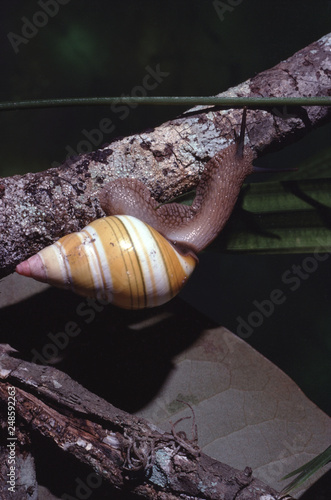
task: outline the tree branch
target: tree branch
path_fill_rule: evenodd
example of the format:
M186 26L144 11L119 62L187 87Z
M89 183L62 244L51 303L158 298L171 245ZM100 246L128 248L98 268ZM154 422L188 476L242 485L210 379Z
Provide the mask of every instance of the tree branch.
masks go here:
M16 446L24 446L26 439L25 434L20 431L21 427L36 430L45 437L53 441L59 448L74 455L79 461L88 465L107 482L118 490L129 491L143 497L156 499L187 498L203 498L207 500L225 499L248 500L277 500L277 492L252 476L250 467L241 472L217 461L200 452L196 442L177 430L174 423L171 432L165 432L141 418L128 414L88 391L64 373L50 366L39 366L10 356L11 348L6 345L0 345L0 402L7 406L9 387L15 387L16 412L17 419Z
M234 138L234 130L238 130L241 118L241 110L220 110L214 107L203 107L199 106L185 113L180 117L163 124L153 130L116 140L96 151L73 158L59 167L40 172L0 179L0 278L12 272L17 264L65 234L79 230L89 222L104 215L98 200L98 192L107 181L122 176L138 178L148 186L157 200L166 201L195 186L205 163ZM305 96L328 96L331 88L331 33L272 68L219 95L226 96L300 97ZM248 110L247 127L250 146L257 157L268 151L284 147L287 143L297 140L314 128L330 119L330 107L300 107L289 112L283 109Z

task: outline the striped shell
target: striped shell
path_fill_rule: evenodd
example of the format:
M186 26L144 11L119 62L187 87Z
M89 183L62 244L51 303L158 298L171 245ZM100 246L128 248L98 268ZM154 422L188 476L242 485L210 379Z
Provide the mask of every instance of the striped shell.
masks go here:
M193 271L197 261L192 254L182 255L166 239L150 226L134 217L121 215L105 217L92 222L81 231L64 236L54 244L43 249L37 254L23 263L30 268L28 273L21 273L59 287L69 289L81 295L94 297L105 300L123 308L135 309L158 306L168 301L179 292ZM39 272L37 261L39 261Z

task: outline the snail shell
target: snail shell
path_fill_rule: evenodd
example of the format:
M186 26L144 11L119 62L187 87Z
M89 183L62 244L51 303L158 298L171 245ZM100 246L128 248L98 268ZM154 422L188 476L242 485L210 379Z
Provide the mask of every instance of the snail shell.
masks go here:
M20 265L24 274L58 287L72 290L80 295L89 296L108 301L122 308L135 309L158 306L168 301L179 292L195 268L197 260L192 254L182 255L159 233L149 225L132 216L110 216L93 221L81 231L64 236L55 243L45 248ZM18 265L17 271L21 272Z
M109 183L99 194L100 203L107 216L92 222L80 232L67 235L17 266L15 272L63 288L70 289L79 294L107 300L123 308L136 309L160 305L166 302L179 292L193 271L198 260L196 254L205 248L219 233L229 218L238 196L245 177L253 171L252 161L253 157L252 151L244 146L244 136L246 112L244 109L239 142L222 150L207 162L191 206L170 203L160 207L146 186L136 179L118 179Z

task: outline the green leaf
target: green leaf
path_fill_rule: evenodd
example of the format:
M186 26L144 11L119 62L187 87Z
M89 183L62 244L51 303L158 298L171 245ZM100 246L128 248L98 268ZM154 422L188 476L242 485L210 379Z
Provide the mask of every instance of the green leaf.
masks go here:
M68 106L85 106L121 104L167 105L182 105L186 106L203 105L210 105L228 107L241 107L245 106L261 108L279 106L329 106L331 103L331 96L297 97L255 97L185 96L107 96L103 97L67 98L33 99L21 101L0 101L0 110L10 110L25 109L44 108ZM69 58L75 58L76 63L78 57L87 51L91 56L95 50L93 38L86 40L87 33L77 27L64 42L61 47L64 53L69 51ZM84 43L83 50L81 46L82 39ZM82 63L86 60L82 58Z
M324 179L309 179L251 184L244 186L238 205L226 228L213 246L223 251L232 252L271 253L296 253L331 252L331 178Z
M288 485L281 491L281 494L286 494L302 485L307 479L317 472L320 468L324 467L327 463L331 461L331 445L326 450L316 457L307 463L283 477L282 480L284 480L299 474L299 476Z

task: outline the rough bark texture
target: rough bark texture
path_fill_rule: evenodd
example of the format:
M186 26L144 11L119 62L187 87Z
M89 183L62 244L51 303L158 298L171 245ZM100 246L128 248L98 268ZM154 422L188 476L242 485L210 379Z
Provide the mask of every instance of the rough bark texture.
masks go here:
M188 498L193 499L197 498L226 500L277 500L277 492L252 476L252 470L248 467L243 471L236 470L201 453L194 439L190 440L174 426L171 433L163 432L143 419L125 413L99 397L91 393L65 374L52 367L39 366L10 356L11 347L5 345L0 345L0 408L4 406L5 412L8 399L8 387L15 387L17 429L23 426L37 430L40 434L56 443L58 447L75 456L80 462L88 464L105 480L117 489L133 493L143 497L155 499ZM17 430L16 450L25 444L25 435ZM4 492L3 499L12 498L11 494ZM16 463L16 475L20 464Z
M0 179L0 278L14 271L15 265L65 234L79 230L89 222L104 215L99 202L98 193L104 184L114 178L125 176L138 178L148 186L156 200L166 201L195 186L205 163L232 140L241 120L242 110L219 110L213 107L197 107L178 118L163 124L155 129L114 141L110 144L94 152L73 158L61 166L43 172ZM331 86L331 33L272 68L221 94L225 96L261 96L280 97L303 96L329 96ZM298 139L313 128L330 119L331 109L324 107L301 108L288 112L284 109L248 110L247 127L249 143L256 157L268 151L284 147L287 143Z

